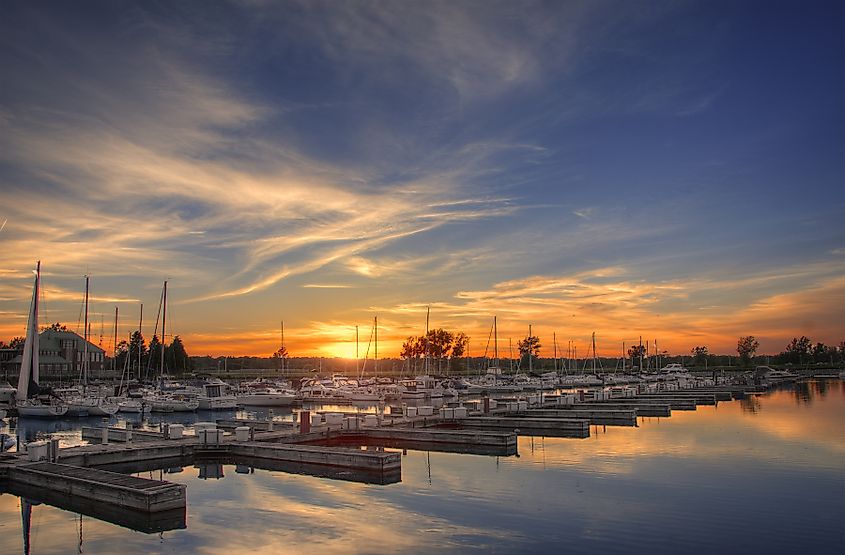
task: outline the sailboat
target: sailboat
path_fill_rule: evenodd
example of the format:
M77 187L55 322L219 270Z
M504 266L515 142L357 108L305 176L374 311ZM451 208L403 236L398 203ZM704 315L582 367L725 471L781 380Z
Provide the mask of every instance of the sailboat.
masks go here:
M199 401L197 395L188 393L181 392L165 393L161 386L164 381L166 373L165 366L165 349L166 327L167 303L167 281L164 281L161 300L162 334L162 339L159 347L160 351L160 366L159 385L158 390L155 394L144 397L144 401L150 408L151 412L171 413L172 412L193 412L197 410L199 406Z
M17 406L19 416L26 417L60 417L67 413L67 406L50 392L43 394L39 384L39 337L38 326L40 279L40 260L36 265L34 288L28 320L26 336L18 383Z
M67 405L67 415L72 416L112 416L118 411L119 405L94 391L88 389L88 378L90 366L90 357L88 349L88 311L89 289L89 276L85 275L85 281L84 312L85 316L84 323L85 327L83 341L82 392L66 399Z

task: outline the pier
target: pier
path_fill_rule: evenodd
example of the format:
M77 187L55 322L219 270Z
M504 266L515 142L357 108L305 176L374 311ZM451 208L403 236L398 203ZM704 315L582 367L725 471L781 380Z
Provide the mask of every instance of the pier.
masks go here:
M588 420L591 425L604 425L637 426L638 409L620 410L616 410L604 408L584 408L579 405L576 405L570 408L532 408L523 413L511 413L510 416L518 417L568 418L583 419Z
M200 470L200 478L221 478L224 464L236 465L236 472L251 472L256 468L374 484L389 484L401 481L402 452L387 449L408 449L496 456L517 456L518 436L541 436L583 439L591 436L591 426L636 426L639 417L670 417L673 410L695 410L697 405L709 405L759 392L756 386L728 386L631 394L631 390L544 396L539 394L495 400L486 398L445 406L436 411L433 406L392 407L389 414L373 413L302 412L292 421L229 419L194 423L194 435L183 434L184 425L164 425L158 431L109 427L82 427L82 438L90 444L58 449L58 441L29 443L28 452L0 454L0 489L145 532L184 528L186 508L185 485L136 477L128 474L163 468L180 469L192 465Z
M460 420L461 428L502 429L513 430L520 435L535 436L586 438L590 436L590 421L585 419L569 418L553 418L501 416L473 416Z

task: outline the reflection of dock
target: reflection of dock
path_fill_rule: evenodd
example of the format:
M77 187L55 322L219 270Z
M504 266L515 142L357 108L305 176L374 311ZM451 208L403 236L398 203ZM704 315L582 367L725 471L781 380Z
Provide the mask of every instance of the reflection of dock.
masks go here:
M590 436L590 420L573 418L547 418L526 416L522 417L496 416L474 416L461 420L461 427L472 428L510 430L518 430L518 435L554 437L569 437L584 438Z
M42 502L66 511L92 517L110 523L144 533L156 533L172 530L186 528L186 507L154 512L140 511L127 508L116 510L114 505L103 503L97 500L59 492L41 487L31 486L19 483L9 482L4 487L5 492L36 502Z
M13 465L7 469L7 479L10 483L45 489L55 492L80 498L98 501L105 504L115 504L121 507L150 513L185 508L185 486L161 481L145 479L112 472L49 462L35 462Z
M425 428L408 428L392 427L361 430L311 434L298 437L296 441L333 445L370 446L442 452L496 456L508 456L517 454L517 435L511 432L457 429Z

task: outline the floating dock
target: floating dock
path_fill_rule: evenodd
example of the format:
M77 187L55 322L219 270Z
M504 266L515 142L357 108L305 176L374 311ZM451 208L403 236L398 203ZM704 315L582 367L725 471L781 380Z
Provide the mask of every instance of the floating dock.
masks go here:
M566 418L587 419L590 424L597 425L637 426L638 409L618 410L603 408L584 408L579 405L575 405L571 408L566 409L546 408L532 408L520 413L515 414L511 413L510 416L521 417Z
M638 417L642 416L649 417L667 417L671 416L671 407L667 404L659 404L658 400L647 403L631 400L633 402L624 402L624 400L613 401L612 405L609 401L601 401L586 403L579 403L572 405L559 405L551 407L547 406L546 409L550 408L561 411L598 410L635 410Z
M462 428L501 429L512 430L519 435L534 436L587 438L590 434L590 421L585 419L566 418L515 417L509 416L472 416L459 421Z
M79 497L148 513L178 509L184 510L186 505L185 485L135 477L107 471L49 462L35 462L31 463L14 465L7 470L7 479L12 482L40 488L65 495Z
M389 447L394 448L495 456L508 456L517 454L517 435L512 432L454 429L455 424L449 423L441 426L449 426L449 430L441 427L417 428L380 428L335 432L328 434L322 433L302 439L310 444L368 446Z

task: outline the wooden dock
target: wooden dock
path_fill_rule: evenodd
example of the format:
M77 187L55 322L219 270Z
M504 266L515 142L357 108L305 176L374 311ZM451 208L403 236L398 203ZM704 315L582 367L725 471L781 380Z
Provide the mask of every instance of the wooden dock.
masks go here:
M457 429L454 423L444 424L447 428L436 427L420 428L380 428L352 430L318 434L303 438L305 442L312 444L357 446L372 446L429 451L496 456L508 456L517 454L517 435L511 432Z
M584 419L566 418L515 417L509 416L472 416L459 421L462 428L500 429L513 431L519 435L536 436L585 438L590 436L590 422Z
M667 417L671 416L671 407L667 404L661 404L657 401L646 403L638 401L626 402L619 400L612 403L605 401L585 403L579 403L572 405L566 405L546 406L543 408L561 411L573 411L594 409L599 410L635 410L638 417L642 416L651 417Z
M70 496L94 500L106 504L111 504L149 513L177 509L186 509L185 485L141 478L100 470L42 461L15 465L8 469L8 480L14 483L23 484Z
M510 413L509 416L521 417L568 418L585 419L594 425L602 425L637 426L638 409L628 409L628 410L604 408L584 408L579 405L575 405L568 409L546 408L533 408L521 413Z
M662 401L688 400L693 402L697 405L715 405L717 401L715 394L709 394L699 393L692 391L670 391L672 392L640 394L637 398L642 399Z

